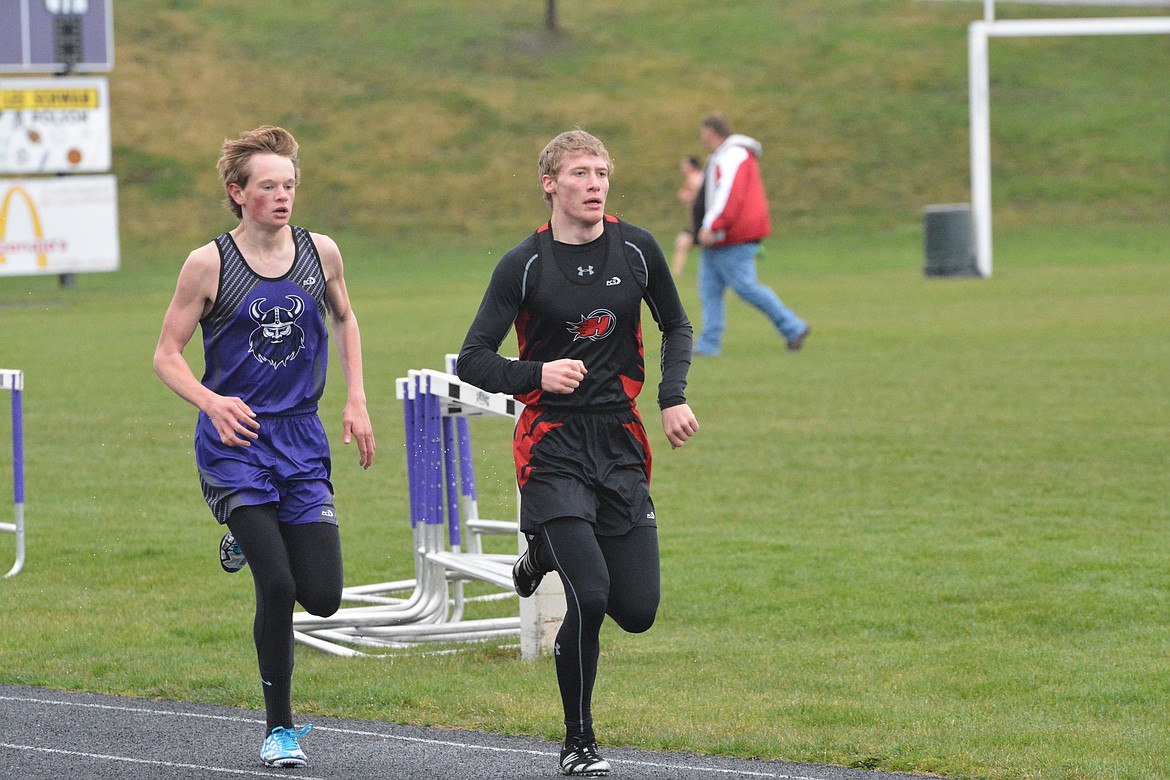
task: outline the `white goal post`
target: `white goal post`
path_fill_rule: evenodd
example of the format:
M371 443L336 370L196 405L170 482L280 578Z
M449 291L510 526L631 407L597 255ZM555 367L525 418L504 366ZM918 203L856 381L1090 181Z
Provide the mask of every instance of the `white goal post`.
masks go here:
M994 16L994 0L985 0L985 19L970 24L968 29L970 126L971 206L977 271L983 278L990 277L992 270L990 123L988 40L994 37L1021 37L1170 34L1170 17L1092 18L1067 19L998 20Z

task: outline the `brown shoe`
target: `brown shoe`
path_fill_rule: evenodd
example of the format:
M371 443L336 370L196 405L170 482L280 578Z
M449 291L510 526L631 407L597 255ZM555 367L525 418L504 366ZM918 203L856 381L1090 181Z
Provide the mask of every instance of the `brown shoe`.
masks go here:
M807 337L808 337L811 331L811 327L807 327L797 336L787 342L787 350L791 352L796 352L801 350Z

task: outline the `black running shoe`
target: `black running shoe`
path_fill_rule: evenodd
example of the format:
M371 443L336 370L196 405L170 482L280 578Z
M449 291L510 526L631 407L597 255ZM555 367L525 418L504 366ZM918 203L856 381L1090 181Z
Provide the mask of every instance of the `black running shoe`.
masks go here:
M527 598L534 594L542 580L545 572L541 570L534 556L539 547L543 545L543 537L539 535L529 535L528 540L528 548L517 560L513 567L512 575L515 590L520 597Z
M587 741L582 739L567 739L561 752L560 765L561 773L568 776L589 777L596 777L607 776L610 771L610 764L599 755L596 741L591 739Z
M222 568L229 573L235 573L241 570L248 563L240 547L230 531L222 538L220 545L220 559Z

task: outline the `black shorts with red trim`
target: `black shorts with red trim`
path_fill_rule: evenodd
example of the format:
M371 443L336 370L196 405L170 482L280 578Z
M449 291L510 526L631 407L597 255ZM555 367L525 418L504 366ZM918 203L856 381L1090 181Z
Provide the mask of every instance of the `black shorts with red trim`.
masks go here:
M649 443L640 415L634 408L609 412L586 412L551 409L547 407L527 407L521 415L514 434L514 456L521 497L520 528L527 533L536 533L543 522L562 517L581 518L593 524L598 535L613 536L624 535L637 526L656 526L655 512L649 489L651 459Z

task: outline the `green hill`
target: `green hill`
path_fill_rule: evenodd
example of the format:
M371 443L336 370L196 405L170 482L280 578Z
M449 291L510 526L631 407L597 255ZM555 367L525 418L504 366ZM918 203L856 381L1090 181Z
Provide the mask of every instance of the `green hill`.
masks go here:
M723 110L740 130L763 141L764 169L779 231L787 233L918 225L926 204L968 200L966 24L982 15L981 3L890 0L746 1L719 7L703 1L612 0L560 5L561 34L545 32L541 0L350 1L340 3L119 0L115 5L116 66L111 75L115 168L120 183L126 268L160 251L183 252L232 220L220 206L214 165L222 139L261 123L283 124L302 140L303 185L297 220L328 232L355 232L387 245L499 244L528 230L543 215L534 166L539 149L556 132L579 124L605 140L618 165L609 209L668 238L684 219L674 196L680 156L700 153L696 124L709 109ZM1170 54L1164 35L1134 37L995 41L992 45L993 157L996 225L1163 221L1170 194L1170 96L1163 84ZM998 9L999 17L1084 15L1109 11L1011 4Z

